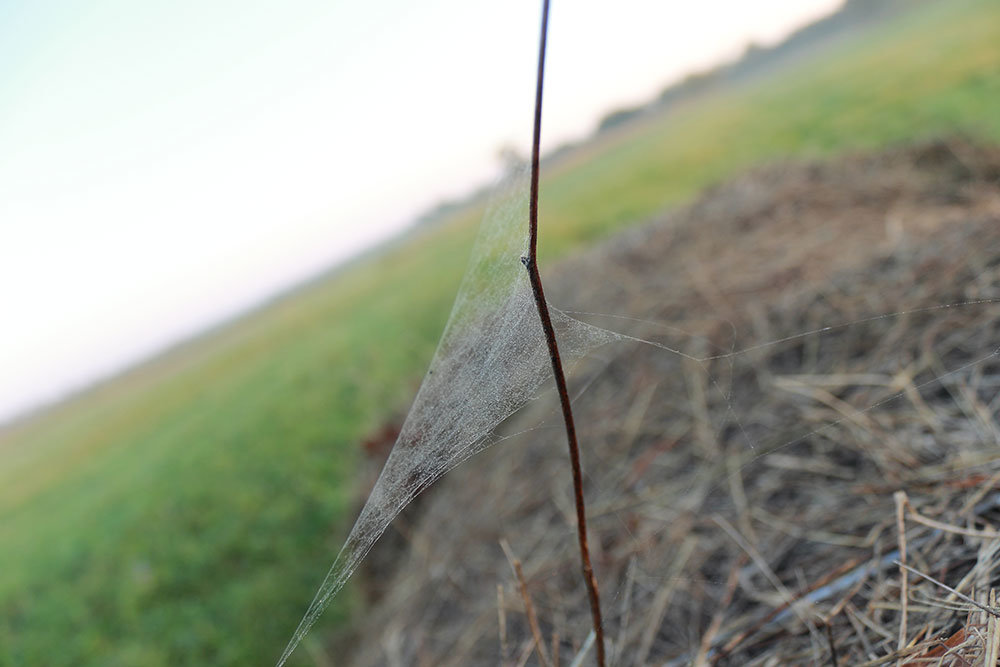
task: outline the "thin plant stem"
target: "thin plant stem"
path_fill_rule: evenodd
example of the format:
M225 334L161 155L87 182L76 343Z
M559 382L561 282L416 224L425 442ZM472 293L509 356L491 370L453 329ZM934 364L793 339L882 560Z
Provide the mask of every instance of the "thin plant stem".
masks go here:
M595 637L597 665L605 667L605 652L599 594L589 555L585 507L579 449L569 395L553 325L545 298L537 263L538 205L541 118L545 54L549 9L549 0L543 0L543 8L539 52L530 179L529 220L529 242L528 257L521 258L527 269L535 301L547 343L565 424L571 461L577 519L577 529L583 576L588 591Z

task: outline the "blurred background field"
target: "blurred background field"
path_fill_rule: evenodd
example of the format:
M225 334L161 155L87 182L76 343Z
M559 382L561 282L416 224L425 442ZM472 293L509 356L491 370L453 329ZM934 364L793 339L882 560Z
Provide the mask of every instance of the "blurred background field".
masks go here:
M442 330L482 209L481 199L471 198L442 216L276 300L114 379L0 429L0 665L267 664L277 657L337 550L356 508L360 445L365 436L405 411ZM741 79L720 79L681 99L656 102L545 162L541 188L542 260L554 260L688 200L704 188L757 163L891 145L957 133L975 140L1000 141L1000 5L990 0L957 0L950 2L900 2L888 16L839 33ZM348 590L322 619L293 660L317 663L322 639L362 604Z

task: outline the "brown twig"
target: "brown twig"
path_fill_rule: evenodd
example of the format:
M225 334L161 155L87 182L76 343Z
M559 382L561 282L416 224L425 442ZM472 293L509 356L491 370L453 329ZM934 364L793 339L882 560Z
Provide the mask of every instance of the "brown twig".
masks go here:
M712 658L712 664L716 664L731 653L748 638L757 633L793 604L795 600L788 600L772 610L750 626L726 642ZM796 600L803 598L815 591L854 569L865 560L861 558L855 558L829 572L806 589L799 593Z
M506 618L503 585L497 584L497 591L498 624L501 660L500 661L501 667L505 667L508 663L507 659L509 654L507 643L507 635Z
M900 664L899 667L917 667L930 664L929 660L933 658L941 658L949 651L965 642L969 634L969 627L963 626L946 639L937 641L924 648L923 652L914 655L912 660Z
M928 581L948 591L953 595L973 606L985 612L993 617L1000 618L1000 610L983 604L936 579L905 564L899 561L895 562L904 570L923 578Z
M501 542L501 546L510 563L518 581L519 590L533 637L536 650L538 654L540 663L545 667L549 667L550 663L536 614L527 589L527 585L520 560L515 557L505 540Z
M908 575L906 571L907 555L907 546L905 532L905 519L904 515L907 495L901 490L894 493L894 498L896 509L897 528L899 548L900 578L900 600L901 610L897 650L901 651L906 647L908 606Z
M828 620L826 624L826 633L831 656L831 661L832 667L838 667L838 658L831 624Z
M567 433L573 477L579 546L584 580L588 590L595 636L597 663L600 667L605 666L605 652L599 594L589 554L580 457L570 400L554 329L546 302L537 263L538 208L541 117L545 54L549 7L549 0L544 0L540 40L531 161L529 212L529 243L528 256L521 258L528 271L534 298L546 339Z
M707 667L708 663L708 656L715 638L722 624L726 612L733 598L737 587L740 569L745 565L747 558L744 554L737 559L732 566L726 582L725 593L711 622L708 629L701 639L698 653L693 663L697 667Z
M991 615L987 617L988 630L987 631L987 654L984 660L984 665L996 665L1000 659L1000 623L995 616ZM996 608L997 602L996 593L995 589L991 588L989 596L989 603L991 607Z
M636 660L636 664L646 664L648 657L658 633L663 625L663 620L672 598L682 578L683 570L689 558L695 551L698 541L697 537L687 535L677 550L676 555L666 576L664 585L655 594L648 615L646 627L642 635Z

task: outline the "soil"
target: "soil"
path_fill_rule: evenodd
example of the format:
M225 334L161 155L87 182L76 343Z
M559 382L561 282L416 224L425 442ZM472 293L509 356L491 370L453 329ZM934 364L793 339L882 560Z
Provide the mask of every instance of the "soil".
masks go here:
M996 617L968 602L968 597L989 606L1000 572L1000 148L949 139L823 162L770 165L708 190L698 201L561 264L546 276L550 302L584 321L653 342L607 345L573 370L571 381L583 456L590 539L611 665L981 664L1000 639ZM397 520L360 574L370 599L348 634L331 640L331 650L354 665L569 665L579 656L592 626L580 572L568 455L551 391L502 426L502 433L520 433L452 471ZM525 602L533 607L544 648L535 646ZM523 566L525 597L501 541ZM940 583L900 568L900 561Z

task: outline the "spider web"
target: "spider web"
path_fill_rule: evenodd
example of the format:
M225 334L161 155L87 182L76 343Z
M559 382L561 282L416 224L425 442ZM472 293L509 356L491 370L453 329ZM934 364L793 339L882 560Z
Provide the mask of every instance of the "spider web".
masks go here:
M499 424L537 396L543 385L551 379L550 359L527 274L521 260L528 248L528 170L518 168L498 186L484 217L472 255L438 348L385 466L343 546L277 664L281 667L343 586L393 519L420 493L461 462L494 444L492 433ZM621 335L582 323L553 308L552 317L564 362L568 365L605 343L621 339Z

